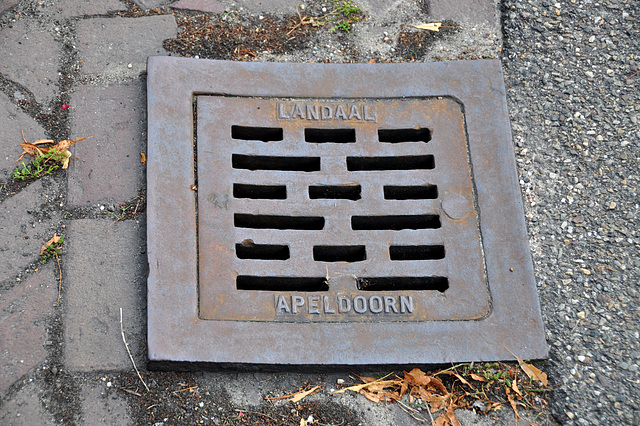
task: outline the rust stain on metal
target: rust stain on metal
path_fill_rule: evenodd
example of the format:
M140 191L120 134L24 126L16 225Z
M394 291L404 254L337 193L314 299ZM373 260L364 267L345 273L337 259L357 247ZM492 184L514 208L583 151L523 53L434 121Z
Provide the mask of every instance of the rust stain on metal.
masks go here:
M510 358L502 345L507 342L525 358L544 357L546 353L515 172L504 94L498 62L482 61L413 66L245 64L152 57L149 67L149 264L163 265L149 275L149 343L151 360L292 364L379 364L500 359ZM408 337L433 342L428 348L400 350ZM178 207L195 221L168 229ZM170 251L161 243L165 237L177 242L180 252ZM315 345L330 349L319 354L294 349ZM316 82L311 88L303 76L313 74ZM184 334L179 324L192 324ZM188 191L189 185L197 185L198 192ZM177 337L191 345L177 345Z

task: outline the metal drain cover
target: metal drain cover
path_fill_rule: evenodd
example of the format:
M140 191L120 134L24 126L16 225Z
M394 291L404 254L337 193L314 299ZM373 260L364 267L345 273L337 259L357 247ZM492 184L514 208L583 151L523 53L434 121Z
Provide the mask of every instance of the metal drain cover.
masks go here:
M154 57L148 63L148 245L150 272L148 284L149 360L271 364L394 364L511 359L507 348L522 358L543 358L547 355L522 211L499 61L481 61L428 64L346 65L241 63Z

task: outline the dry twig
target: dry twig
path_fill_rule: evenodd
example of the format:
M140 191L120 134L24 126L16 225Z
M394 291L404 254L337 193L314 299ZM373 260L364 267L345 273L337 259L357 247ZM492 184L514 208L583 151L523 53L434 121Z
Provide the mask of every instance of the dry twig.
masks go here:
M268 418L274 421L278 421L276 419L270 416L263 413L252 411L240 409L233 409L237 412L251 414L255 414L263 416Z
M314 22L313 18L308 18L307 16L303 17L301 15L299 10L297 11L300 21L300 22L295 25L294 26L286 35L289 36L293 31L302 26L305 25L313 24Z
M57 303L59 303L61 296L61 288L62 278L61 267L58 254L56 251L55 255L59 269L59 279L58 294Z
M640 69L639 71L637 71L633 74L624 80L627 81L636 75L640 73Z
M143 379L135 363L132 355L130 351L127 343L126 340L123 327L123 311L121 307L120 310L120 325L122 338L125 345L125 347L130 358L132 362L134 368L139 378L145 387L148 392L151 390L149 388Z

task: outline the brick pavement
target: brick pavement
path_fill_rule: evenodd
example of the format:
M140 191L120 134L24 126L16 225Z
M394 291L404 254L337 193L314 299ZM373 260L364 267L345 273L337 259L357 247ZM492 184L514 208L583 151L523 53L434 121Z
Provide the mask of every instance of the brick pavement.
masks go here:
M123 323L133 352L140 362L145 350L144 320L146 301L145 293L146 271L144 266L145 222L125 221L116 223L110 219L95 220L81 219L72 221L68 226L67 263L64 271L66 290L64 333L64 364L73 371L88 372L96 370L122 371L131 368L131 362L122 343L118 309L123 308Z
M16 150L18 143L22 141L21 128L24 132L25 138L31 142L45 137L44 129L32 118L23 112L13 103L11 99L3 93L0 93L0 129L3 129L4 137L0 138L0 181L7 181L10 177L12 172L16 166L16 161L19 156L20 150ZM14 98L20 98L21 94L16 91ZM28 159L23 159L27 162Z
M53 316L57 299L58 289L56 283L54 261L45 266L41 266L38 272L29 276L24 282L20 282L15 286L0 295L0 352L0 395L7 391L9 387L35 367L43 363L47 356L46 347L52 344L48 337L46 323L49 318Z
M146 70L146 57L153 55L162 55L166 54L162 46L163 39L175 37L177 33L177 25L174 18L170 16L153 16L138 18L104 18L86 19L79 22L76 27L77 37L77 45L82 62L81 72L86 75L101 75L125 77L136 77L142 72ZM123 33L128 36L122 38Z
M0 67L0 73L12 81L22 86L32 94L38 102L45 103L51 100L58 94L58 70L61 51L52 34L41 30L40 26L36 23L32 22L19 21L11 27L6 27L0 30L0 56L2 60ZM36 51L38 56L33 56Z
M81 206L98 202L108 202L123 203L137 196L143 185L144 175L144 166L141 162L141 153L145 151L145 142L146 122L144 81L132 81L124 83L114 83L104 86L84 85L77 87L71 99L72 116L71 133L76 137L94 137L73 146L72 153L81 160L70 163L68 178L68 203L72 206Z

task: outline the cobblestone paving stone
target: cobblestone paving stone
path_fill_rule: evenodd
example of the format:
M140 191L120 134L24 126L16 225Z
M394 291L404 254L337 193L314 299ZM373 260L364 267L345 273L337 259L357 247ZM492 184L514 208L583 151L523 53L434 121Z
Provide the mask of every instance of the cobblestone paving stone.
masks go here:
M98 1L88 0L58 0L49 4L44 4L45 10L53 19L63 19L75 17L102 15L112 12L122 11L126 11L126 6L123 2L116 0L102 0Z
M82 412L81 423L92 425L116 425L127 426L135 424L129 414L126 401L120 395L112 393L107 393L105 385L105 381L99 379L92 382L85 383L82 388Z
M327 388L307 400L343 418L358 417L360 424L420 424L396 406L373 404L358 395L328 396L338 379L348 379L348 374L240 372L161 373L145 369L145 285L146 269L144 210L138 219L115 222L120 204L135 198L144 187L141 153L145 148L145 69L147 55L167 55L162 42L178 35L177 22L206 8L247 25L258 25L260 14L294 15L298 4L305 4L302 16L329 6L329 2L281 0L272 2L131 0L94 2L84 0L0 1L0 233L3 237L0 247L0 424L155 424L179 424L196 415L196 406L167 414L138 404L144 389L133 371L120 334L119 309L123 307L125 332L138 367L156 393L178 400L188 393L172 393L185 385L199 385L200 412L211 407L210 422L224 424L240 419L237 409L272 407L263 398L275 389L296 389L322 376ZM413 59L420 61L500 57L503 62L519 170L542 309L551 351L550 360L539 366L549 373L554 390L546 396L551 408L535 418L524 414L517 424L607 424L640 425L639 270L638 206L639 100L640 3L633 0L544 0L502 1L502 19L493 19L493 0L466 2L449 8L449 0L402 1L361 0L367 19L354 24L351 35L322 31L305 46L282 55L235 56L239 60L317 62L401 61L397 41L406 24L451 19L456 32L436 40ZM68 174L44 178L11 192L7 177L18 154L22 126L27 140L56 135L95 136L76 145ZM53 307L57 294L57 265L38 265L39 246L55 232L65 232L61 305ZM460 410L456 413L463 425L515 424L513 412L504 408L490 417ZM70 109L63 113L54 101L69 100Z
M171 7L175 9L182 9L199 11L216 14L224 12L225 8L225 5L217 1L201 0L181 0L171 4Z
M146 112L145 106L146 98L144 80L122 83L113 83L105 86L83 85L76 88L71 100L71 129L74 137L93 137L72 146L72 154L81 160L71 163L68 174L69 184L68 201L71 206L81 206L98 202L108 202L123 203L137 196L143 185L144 173L144 166L141 162L141 153L145 152Z
M65 352L65 365L73 371L88 372L92 371L127 370L132 366L122 341L120 326L120 308L123 308L123 325L131 343L131 351L137 356L139 363L145 350L144 339L144 320L146 301L145 293L146 271L143 267L144 261L144 222L126 221L78 219L71 222L68 227L67 238L68 243L67 254L70 261L65 269L66 298L64 330Z
M2 326L0 330L0 394L4 393L15 381L19 379L36 366L43 363L47 355L46 346L52 343L48 339L46 328L46 322L53 314L57 299L58 290L54 276L54 259L46 266L41 266L38 272L29 276L26 280L0 295L0 322Z
M4 403L0 408L0 423L9 426L17 426L36 425L47 426L57 424L53 416L44 409L42 402L42 391L37 382L31 382L16 393L12 399Z
M27 141L31 142L45 137L44 131L35 120L16 107L9 97L0 92L0 129L2 129L3 136L0 140L0 180L7 181L18 164L16 161L18 159L20 151L18 145L22 140L22 130ZM27 163L29 159L24 159Z
M82 61L81 72L86 75L98 75L135 77L146 69L146 57L153 55L162 55L166 53L162 46L163 40L177 36L177 26L174 18L170 16L153 16L133 19L129 18L99 18L82 20L76 26L79 54ZM121 36L127 34L126 38Z
M18 0L0 0L0 14L1 14L7 11L18 3Z
M45 103L53 99L58 91L58 60L61 50L51 34L40 29L38 25L32 22L18 21L10 27L6 27L0 30L0 56L2 60L0 67L0 74L13 81L27 88L32 92L38 102Z
M0 204L0 233L3 237L3 244L0 248L0 282L12 280L19 276L26 266L38 260L38 256L41 246L53 236L55 224L60 220L61 213L55 210L50 210L56 199L55 193L48 189L43 181L36 181L16 195L6 200ZM49 204L49 211L41 211L41 206Z

